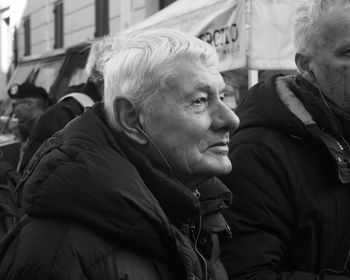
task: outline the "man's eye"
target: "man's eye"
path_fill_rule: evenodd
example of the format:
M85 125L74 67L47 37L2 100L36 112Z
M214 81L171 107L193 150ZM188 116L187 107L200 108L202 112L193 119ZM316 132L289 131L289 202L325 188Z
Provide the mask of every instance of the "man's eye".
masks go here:
M194 104L197 105L201 105L207 102L207 98L203 97L201 98L199 98L194 101Z

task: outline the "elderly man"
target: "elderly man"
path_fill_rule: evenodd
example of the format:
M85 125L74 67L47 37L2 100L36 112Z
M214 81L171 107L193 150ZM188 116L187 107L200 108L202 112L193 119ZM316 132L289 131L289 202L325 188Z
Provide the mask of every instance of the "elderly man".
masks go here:
M295 59L299 72L296 77L274 76L267 81L252 88L242 100L236 112L241 120L239 129L232 138L230 156L234 171L223 179L233 192L234 200L230 209L224 213L233 233L232 240L222 244L224 264L231 279L349 279L350 233L350 36L350 1L334 0L307 0L299 7L296 14L295 37L296 54Z
M4 280L15 279L153 279L228 279L219 258L219 235L225 236L229 234L226 223L220 211L230 203L231 192L214 176L230 173L232 167L228 157L229 132L238 126L238 118L223 102L224 82L217 68L218 60L217 54L211 46L196 38L173 30L155 30L123 34L115 41L115 45L104 57L105 64L104 71L105 87L104 104L99 103L74 120L38 150L36 159L32 161L21 186L23 208L27 214L2 243L1 250L0 278Z

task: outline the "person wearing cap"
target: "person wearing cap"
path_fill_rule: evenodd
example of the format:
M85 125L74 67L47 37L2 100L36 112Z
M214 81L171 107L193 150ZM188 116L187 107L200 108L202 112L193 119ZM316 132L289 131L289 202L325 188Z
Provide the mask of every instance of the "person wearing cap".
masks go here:
M26 141L35 122L44 112L48 107L50 103L48 95L45 89L28 83L24 83L22 84L15 84L8 89L8 94L12 101L13 111L15 115L18 119L18 127L21 139L23 142Z
M22 142L19 161L17 167L17 171L19 171L23 156L24 153L28 144L28 141L30 137L36 122L37 122L40 117L51 104L50 99L45 89L26 82L22 84L15 84L10 87L8 91L8 94L12 102L13 112L18 120L18 130L19 136Z

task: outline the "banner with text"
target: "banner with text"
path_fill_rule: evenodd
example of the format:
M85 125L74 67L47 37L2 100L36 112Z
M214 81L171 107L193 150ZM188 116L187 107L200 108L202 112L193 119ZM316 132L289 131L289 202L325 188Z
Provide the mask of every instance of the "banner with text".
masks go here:
M163 28L172 28L192 34L207 42L216 48L220 60L219 71L225 71L240 68L246 66L246 41L245 4L245 0L179 0L142 22L128 29L133 30Z

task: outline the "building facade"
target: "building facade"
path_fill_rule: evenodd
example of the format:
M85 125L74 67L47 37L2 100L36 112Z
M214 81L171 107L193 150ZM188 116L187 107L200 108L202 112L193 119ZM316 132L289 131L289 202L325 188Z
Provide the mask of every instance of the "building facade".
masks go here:
M21 22L17 28L18 52L19 57L38 54L65 47L69 47L85 41L93 40L104 35L117 33L131 25L143 20L159 10L159 0L76 0L72 1L64 0L28 0Z
M74 50L76 46L78 52L88 44L108 34L116 34L145 19L176 0L44 0L2 0L0 6L1 23L0 28L0 61L1 65L0 78L1 87L0 99L4 98L6 88L15 82L20 83L30 79L39 85L45 87L49 92L53 82L53 76L60 76L61 67L67 62L63 59L67 56L67 50ZM61 86L61 88L82 79L83 72L73 73L73 80ZM78 67L81 71L84 65L84 61L80 61ZM39 72L38 68L42 68Z

